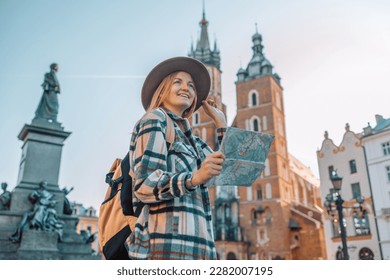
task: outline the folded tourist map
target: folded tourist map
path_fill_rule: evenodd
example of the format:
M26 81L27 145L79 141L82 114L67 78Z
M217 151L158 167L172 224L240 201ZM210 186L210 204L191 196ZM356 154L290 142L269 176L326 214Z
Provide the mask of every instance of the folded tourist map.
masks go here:
M260 176L265 166L265 161L269 152L270 147L274 139L273 135L260 132L250 131L232 127L228 127L221 144L220 150L225 156L222 173L218 176L210 180L207 185L230 186L251 186L256 179Z

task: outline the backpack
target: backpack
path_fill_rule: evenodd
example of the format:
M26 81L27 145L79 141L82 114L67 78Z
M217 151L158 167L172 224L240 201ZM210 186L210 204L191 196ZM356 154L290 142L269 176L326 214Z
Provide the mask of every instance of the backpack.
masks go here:
M111 167L106 175L105 181L108 185L105 197L99 209L98 228L99 246L106 260L129 260L127 249L124 244L126 240L133 230L138 217L142 210L143 204L138 204L134 212L132 200L133 200L133 193L132 178L130 175L130 164L129 153L127 153L123 159L115 159ZM165 133L166 137L167 145L171 145L175 138L175 131L173 121L163 109L165 115L167 124Z

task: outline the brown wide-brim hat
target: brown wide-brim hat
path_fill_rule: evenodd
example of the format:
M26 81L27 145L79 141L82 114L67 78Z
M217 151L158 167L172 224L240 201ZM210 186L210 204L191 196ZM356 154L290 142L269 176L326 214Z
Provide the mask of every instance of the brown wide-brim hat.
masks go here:
M165 77L173 73L178 71L182 71L186 72L191 75L194 82L197 94L197 103L195 109L195 111L201 107L202 101L206 99L209 93L211 84L209 72L203 63L195 59L187 57L173 57L162 62L153 68L147 76L144 82L142 89L142 103L145 110L147 110L150 104L154 94L156 90Z

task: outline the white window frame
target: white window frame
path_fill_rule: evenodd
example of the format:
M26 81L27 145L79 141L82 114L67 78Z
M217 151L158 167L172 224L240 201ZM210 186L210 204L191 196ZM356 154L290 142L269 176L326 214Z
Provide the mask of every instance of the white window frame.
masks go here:
M260 105L260 101L259 94L256 90L251 90L248 95L248 107L255 107ZM252 101L252 97L254 93L256 96L256 104L254 105Z
M254 128L254 120L257 120L258 124L258 128L259 130L257 131L261 132L262 130L262 124L261 119L257 116L252 116L250 120L249 121L249 130L254 131L255 131Z

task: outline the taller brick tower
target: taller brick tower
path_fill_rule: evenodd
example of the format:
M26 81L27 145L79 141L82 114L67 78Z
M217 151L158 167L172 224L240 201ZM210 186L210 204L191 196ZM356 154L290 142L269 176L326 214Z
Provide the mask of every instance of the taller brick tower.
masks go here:
M210 47L210 43L208 35L208 22L206 19L204 7L203 9L202 18L199 23L201 30L199 40L198 38L195 48L191 43L191 49L188 56L199 60L203 62L210 73L211 81L211 86L209 96L213 98L216 102L219 108L226 114L226 106L222 103L221 80L221 74L222 72L220 66L221 62L220 53L215 40L213 50ZM196 135L202 138L209 146L215 150L218 149L218 144L215 126L213 122L205 113L202 107L189 119L192 126L193 132ZM212 205L215 198L216 192L216 188L210 188L210 197Z

